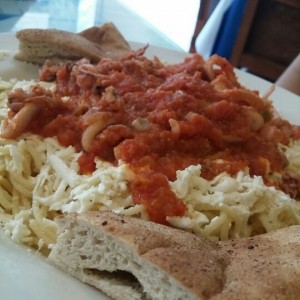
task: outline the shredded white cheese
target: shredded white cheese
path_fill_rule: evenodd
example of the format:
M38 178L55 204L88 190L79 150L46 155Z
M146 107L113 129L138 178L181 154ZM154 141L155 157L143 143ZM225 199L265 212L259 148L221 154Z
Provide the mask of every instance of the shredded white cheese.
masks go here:
M178 197L186 203L188 210L184 217L168 217L168 221L175 227L191 230L196 233L212 238L225 240L235 238L245 237L262 232L267 232L290 225L296 224L300 224L300 205L286 194L271 187L265 185L262 178L258 176L252 177L246 172L239 172L235 177L231 177L227 174L223 173L219 175L212 180L208 181L200 177L201 173L201 166L191 166L182 171L177 171L177 180L170 183L172 189Z

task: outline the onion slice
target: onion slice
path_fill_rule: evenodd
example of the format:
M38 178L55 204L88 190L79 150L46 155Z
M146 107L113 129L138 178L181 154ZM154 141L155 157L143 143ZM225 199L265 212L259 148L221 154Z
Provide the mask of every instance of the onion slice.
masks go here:
M7 139L14 139L23 133L26 128L30 122L34 117L40 109L41 107L39 104L35 103L27 103L13 118L13 119L7 121L4 128L3 132L1 132L0 137Z
M104 117L104 114L103 117L102 117L91 124L85 129L82 135L81 142L83 149L87 152L89 152L91 148L92 142L92 141L97 134L102 131L107 127L112 124L113 124L113 120L110 120Z

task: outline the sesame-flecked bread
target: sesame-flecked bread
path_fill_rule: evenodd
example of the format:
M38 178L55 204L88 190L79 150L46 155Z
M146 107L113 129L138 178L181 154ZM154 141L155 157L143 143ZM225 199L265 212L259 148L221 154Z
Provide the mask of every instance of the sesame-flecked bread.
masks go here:
M59 268L85 282L98 288L114 299L215 299L229 300L240 299L284 299L297 299L300 294L300 226L295 226L255 237L225 242L213 242L208 240L180 230L130 217L123 216L108 212L100 213L94 211L82 214L72 214L56 218L59 226L59 237L50 254L49 259Z
M105 24L101 27L94 27L78 34L61 30L51 29L27 29L21 30L16 33L16 36L19 41L19 49L15 56L15 58L19 60L37 64L43 64L47 59L54 63L66 60L77 60L82 58L86 58L93 62L98 62L101 58L106 57L116 58L130 52L130 47L123 37L114 25L110 24Z

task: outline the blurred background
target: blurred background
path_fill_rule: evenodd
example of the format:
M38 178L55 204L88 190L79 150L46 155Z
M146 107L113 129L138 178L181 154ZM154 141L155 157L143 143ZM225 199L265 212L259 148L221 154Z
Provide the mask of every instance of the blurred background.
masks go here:
M186 1L178 0L141 0L41 0L37 0L33 1L27 0L0 0L0 32L14 32L24 28L55 28L75 32L79 32L89 27L96 25L100 25L106 22L113 22L121 32L127 40L133 41L176 50L189 51L190 44L197 19L200 4L200 0L190 0Z
M300 50L300 0L35 0L0 0L0 32L13 32L25 28L55 28L75 32L79 32L89 27L107 22L113 22L127 40L184 52L198 52L206 57L215 53L227 58L234 66L245 70L268 80L274 82L298 54Z

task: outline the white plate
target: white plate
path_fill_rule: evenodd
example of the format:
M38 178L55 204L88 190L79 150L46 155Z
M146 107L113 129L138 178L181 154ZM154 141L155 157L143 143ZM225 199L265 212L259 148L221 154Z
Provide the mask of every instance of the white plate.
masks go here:
M48 300L57 299L72 300L87 299L92 300L109 299L99 291L80 282L55 268L47 262L45 258L40 256L35 253L15 244L0 232L0 298L7 300L32 299L33 300L39 299ZM36 66L31 65L20 62L13 59L13 53L17 50L18 44L16 38L11 34L0 34L0 49L12 51L2 60L0 60L0 78L5 79L13 78L24 79L38 78L38 70ZM277 87L271 98L281 115L294 123L300 124L300 97L293 94L279 87ZM238 76L241 83L251 89L257 90L262 94L270 88L271 83L244 72L236 70ZM155 47L150 47L147 51L147 57L157 56L161 59L173 63L180 62L186 54ZM143 45L132 43L132 48L138 48Z

